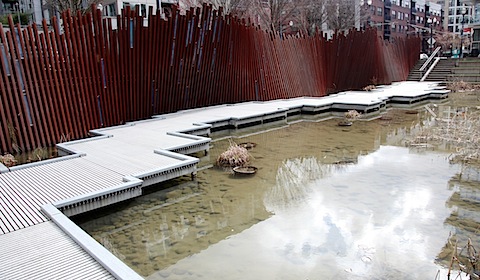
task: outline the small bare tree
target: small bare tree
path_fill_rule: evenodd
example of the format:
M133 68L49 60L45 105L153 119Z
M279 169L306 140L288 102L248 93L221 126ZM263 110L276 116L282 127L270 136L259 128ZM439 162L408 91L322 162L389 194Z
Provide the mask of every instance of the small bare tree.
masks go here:
M463 36L463 38L461 38L458 34L450 33L444 33L440 34L435 34L436 45L437 45L441 46L443 51L457 49L461 48L462 43L464 47L468 47L471 44L470 39L468 36Z

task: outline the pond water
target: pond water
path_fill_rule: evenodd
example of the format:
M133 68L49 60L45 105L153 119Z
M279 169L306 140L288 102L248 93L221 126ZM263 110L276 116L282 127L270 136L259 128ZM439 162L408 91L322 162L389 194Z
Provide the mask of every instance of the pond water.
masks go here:
M250 176L233 175L212 165L219 154L229 147L229 139L215 140L208 156L202 157L197 179L181 178L150 188L148 194L112 208L76 218L76 222L85 230L127 264L147 279L434 279L439 269L445 280L451 253L447 244L455 234L462 234L462 238L471 237L476 244L480 241L474 227L480 225L478 215L480 208L467 201L477 198L479 175L474 171L470 172L473 182L468 181L468 176L459 177L460 166L448 163L448 154L424 148L414 149L405 147L405 140L419 132L427 123L427 113L407 114L403 111L393 110L393 117L368 121L358 121L348 128L337 126L338 120L304 121L278 127L272 126L260 133L259 127L237 132L233 139L236 143L253 142L258 145L249 151L254 158L251 164L259 168L257 174Z

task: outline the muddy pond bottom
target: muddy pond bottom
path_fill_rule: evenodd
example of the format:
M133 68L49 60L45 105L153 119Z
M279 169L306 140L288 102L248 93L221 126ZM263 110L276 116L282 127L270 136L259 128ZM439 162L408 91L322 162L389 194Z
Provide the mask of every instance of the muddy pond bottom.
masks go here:
M316 123L304 122L263 133L255 133L235 141L257 143L256 147L250 150L253 157L252 164L258 168L257 174L249 176L234 175L214 167L200 171L195 181L180 179L163 188L119 206L113 211L85 221L78 221L80 226L132 268L147 279L434 279L439 269L445 280L447 266L438 260L450 235L458 230L455 224L447 222L458 208L448 202L459 189L455 179L460 167L448 163L448 154L388 145L403 138L422 124L415 118L409 127L387 127L378 121L356 123L346 130L337 126L335 120ZM203 165L214 163L216 157L228 147L229 141L215 141L210 155L202 159Z

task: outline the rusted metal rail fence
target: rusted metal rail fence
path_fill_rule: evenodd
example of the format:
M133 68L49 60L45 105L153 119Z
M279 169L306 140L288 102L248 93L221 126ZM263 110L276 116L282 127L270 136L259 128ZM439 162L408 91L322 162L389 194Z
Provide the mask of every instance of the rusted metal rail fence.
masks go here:
M338 34L330 41L322 37L288 36L282 39L278 34L262 31L258 27L205 6L201 9L192 9L182 16L176 9L167 21L150 11L147 27L138 11L126 10L117 19L117 28L113 28L112 20L101 16L100 11L72 16L68 11L63 14L61 24L54 18L49 26L44 22L41 30L35 25L21 28L10 19L8 28L0 29L0 107L1 153L30 150L53 145L62 141L87 137L90 129L111 126L183 109L226 103L307 96L321 96L337 91L358 88L374 83L387 83L405 79L419 56L420 40L416 37L398 41L394 44L383 42L372 29L362 32L352 30L347 34Z

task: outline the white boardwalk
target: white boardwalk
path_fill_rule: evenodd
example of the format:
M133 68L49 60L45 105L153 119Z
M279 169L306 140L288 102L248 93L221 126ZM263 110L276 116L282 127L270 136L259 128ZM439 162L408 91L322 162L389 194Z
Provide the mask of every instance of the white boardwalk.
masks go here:
M354 109L364 112L378 111L386 107L388 103L409 104L432 98L446 98L449 92L438 88L437 83L415 82L403 82L379 88L370 92L346 92L320 98L300 98L262 102L249 102L188 110L154 117L150 120L131 123L121 126L92 131L99 136L58 145L59 151L70 155L56 159L7 169L0 167L0 245L2 251L0 258L0 279L28 279L75 278L102 279L117 278L130 279L141 278L112 255L70 221L66 217L141 195L143 187L173 178L194 173L199 159L187 155L208 150L210 140L208 136L211 130L257 124L285 118L292 114L350 110Z
M22 229L10 234L0 237L0 246L2 254L0 254L0 279L112 279L116 279L102 265L89 255L89 253L76 244L71 238L52 222L44 222L33 226Z

